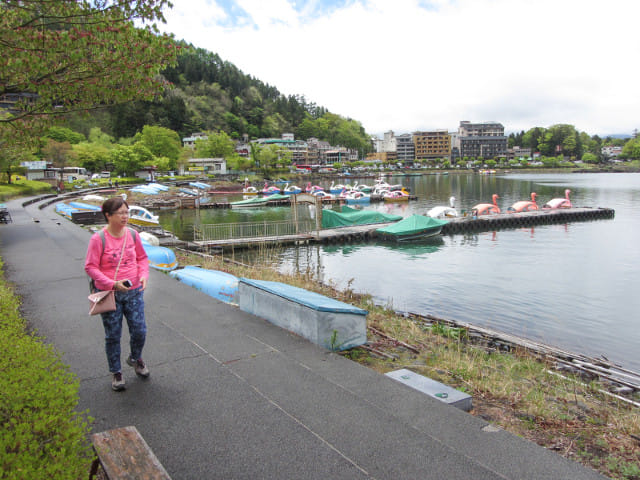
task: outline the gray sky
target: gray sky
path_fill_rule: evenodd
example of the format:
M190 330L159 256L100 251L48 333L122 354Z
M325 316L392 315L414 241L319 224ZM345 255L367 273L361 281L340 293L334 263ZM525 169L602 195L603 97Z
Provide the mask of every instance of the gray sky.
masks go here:
M640 0L431 0L182 0L165 13L167 24L160 27L193 45L214 52L243 71L275 87L285 95L299 94L337 114L360 121L368 133L378 134L391 129L397 134L430 129L456 130L460 120L501 122L508 132L567 123L590 134L629 134L640 125L640 33Z

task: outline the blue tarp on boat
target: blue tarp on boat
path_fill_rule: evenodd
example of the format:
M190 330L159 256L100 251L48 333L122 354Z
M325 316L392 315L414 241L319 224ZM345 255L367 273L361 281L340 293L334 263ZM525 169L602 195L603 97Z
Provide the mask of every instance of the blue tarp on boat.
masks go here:
M258 280L254 280L242 278L242 282L286 299L292 300L314 310L325 312L346 313L362 315L367 315L367 311L323 295L290 285L278 282Z
M238 304L238 278L233 275L227 273L214 270L210 270L199 267L191 266L187 266L182 269L175 270L169 273L169 275L188 285L192 286L212 297L227 303Z
M71 201L73 202L69 202L69 206L70 206L79 210L96 211L101 211L101 206L79 202Z

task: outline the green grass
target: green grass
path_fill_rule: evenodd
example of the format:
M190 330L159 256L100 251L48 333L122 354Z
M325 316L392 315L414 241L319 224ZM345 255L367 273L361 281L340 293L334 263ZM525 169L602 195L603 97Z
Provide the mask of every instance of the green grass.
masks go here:
M87 477L93 456L87 436L89 431L87 412L77 413L79 381L62 362L58 353L34 334L27 332L26 322L19 313L19 301L2 273L3 262L0 257L0 363L0 466L0 479L37 479L76 480Z
M6 201L7 199L43 194L53 192L53 187L49 184L44 182L27 180L22 176L17 176L21 179L15 180L15 175L11 184L5 183L0 183L0 201Z

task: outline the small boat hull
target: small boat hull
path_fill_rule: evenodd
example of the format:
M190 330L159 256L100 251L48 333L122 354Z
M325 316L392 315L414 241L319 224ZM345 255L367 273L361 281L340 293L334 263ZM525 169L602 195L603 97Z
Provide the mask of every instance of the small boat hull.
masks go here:
M227 273L214 270L210 270L199 267L192 266L188 266L182 269L171 271L169 275L184 283L193 287L220 301L237 305L239 301L238 296L238 285L239 279L233 275Z
M134 225L141 226L159 226L158 216L153 214L144 207L136 206L129 206L129 223Z
M155 246L143 240L142 244L148 258L150 267L162 271L170 271L176 269L178 264L175 254L172 250L166 247L159 246Z

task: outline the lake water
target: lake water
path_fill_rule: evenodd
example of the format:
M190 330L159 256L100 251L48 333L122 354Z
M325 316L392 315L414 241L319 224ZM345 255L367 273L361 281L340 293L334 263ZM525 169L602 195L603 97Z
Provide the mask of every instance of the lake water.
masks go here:
M516 201L528 199L535 190L540 206L553 197L563 197L565 188L570 188L573 206L608 207L616 210L615 219L541 226L464 235L443 236L435 241L398 246L380 242L366 242L342 245L314 245L280 249L268 260L280 271L313 271L322 282L371 294L380 303L390 305L397 310L415 312L479 325L533 339L592 356L602 355L632 370L640 371L640 246L640 174L518 174L487 176L477 175L433 175L387 178L388 183L404 183L418 199L407 204L372 204L366 207L405 216L424 213L435 205L447 205L450 195L456 196L458 210L470 210L475 203L490 202L493 192L499 195L498 205L504 210ZM218 210L186 211L162 214L161 221L165 227L189 236L194 222L215 223L246 221L278 220L289 216L289 208L272 208L253 211ZM360 183L373 183L363 178Z

